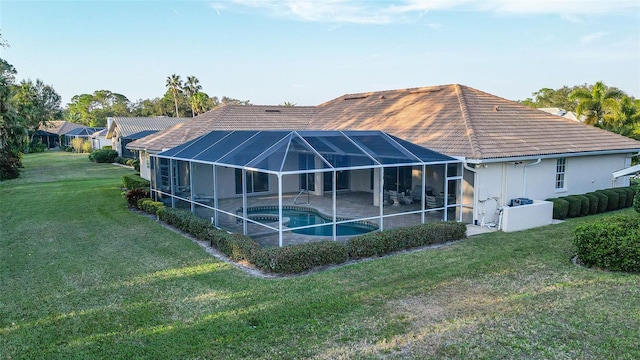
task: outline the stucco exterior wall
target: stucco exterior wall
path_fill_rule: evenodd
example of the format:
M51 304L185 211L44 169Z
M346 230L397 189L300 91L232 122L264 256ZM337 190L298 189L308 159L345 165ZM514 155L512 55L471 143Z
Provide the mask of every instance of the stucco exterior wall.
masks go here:
M535 161L491 163L476 166L477 178L477 184L475 184L476 204L474 211L474 220L481 224L484 214L484 222L497 222L496 209L500 206L508 205L511 199L522 197L539 200L589 192L600 189L612 187L612 172L623 168L629 164L631 154L615 154L613 155L601 155L574 157L566 157L565 188L561 189L555 189L557 158L544 159L538 164L534 165ZM616 182L616 186L628 186L628 178L621 178Z

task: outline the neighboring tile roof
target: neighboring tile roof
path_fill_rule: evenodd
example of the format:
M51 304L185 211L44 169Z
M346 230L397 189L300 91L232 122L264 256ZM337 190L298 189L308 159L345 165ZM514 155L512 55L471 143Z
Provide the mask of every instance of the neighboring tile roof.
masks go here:
M344 95L314 107L226 106L196 117L189 121L128 144L129 148L156 152L179 145L213 130L307 129L328 130L380 130L417 144L451 156L462 156L468 159L490 159L604 151L640 151L640 142L603 130L554 115L462 85L448 85ZM270 109L281 112L266 112Z
M157 117L113 117L111 124L108 129L107 138L111 138L116 127L118 127L122 138L147 130L161 130L184 122L192 118Z
M244 105L226 105L197 116L190 120L128 144L127 148L134 150L144 150L154 153L179 145L214 130L297 130L306 128L313 112L316 107L302 106L291 107L279 106Z
M54 134L61 135L65 134L74 129L81 128L86 128L86 126L79 124L73 123L66 121L49 121L46 126L39 129L39 130L50 133Z

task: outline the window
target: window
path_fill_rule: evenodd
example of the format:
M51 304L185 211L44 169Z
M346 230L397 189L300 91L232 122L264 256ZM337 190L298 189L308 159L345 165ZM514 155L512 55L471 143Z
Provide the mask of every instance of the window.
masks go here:
M247 193L262 192L267 192L269 189L268 179L269 175L266 173L251 171L247 171L246 174L247 181L246 190ZM235 169L236 194L242 194L242 169Z
M556 171L556 177L555 186L556 190L563 190L566 188L565 186L566 162L566 158L559 158L558 160L557 158Z

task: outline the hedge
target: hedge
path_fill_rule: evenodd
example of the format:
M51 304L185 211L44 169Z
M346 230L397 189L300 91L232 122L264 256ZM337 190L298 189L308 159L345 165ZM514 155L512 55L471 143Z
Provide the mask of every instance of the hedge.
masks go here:
M571 196L565 196L565 197L560 198L565 200L569 203L569 207L567 215L568 218L572 218L580 216L581 207L582 205L582 201L578 198Z
M553 218L556 219L563 219L567 218L569 206L569 202L563 199L559 198L551 198L545 200L548 201L553 202Z
M100 149L94 151L88 155L88 158L92 161L96 162L97 163L113 163L115 159L118 155L117 151L108 149Z
M604 220L577 227L575 231L574 245L576 246L578 259L587 266L594 266L614 271L640 272L640 216L635 216L621 216L611 217Z
M349 257L353 259L385 255L396 251L447 242L453 240L462 239L466 237L466 225L463 223L447 222L436 222L402 228L397 228L379 232L373 232L349 239L346 244L348 251Z
M591 215L598 213L599 197L592 193L588 193L584 195L589 201L589 209L588 214Z
M636 188L633 186L629 186L627 187L621 188L624 189L627 191L627 198L626 207L629 208L633 206L633 204L636 192Z
M129 175L124 175L122 178L124 187L130 190L135 189L145 188L146 189L150 188L150 181L147 180L143 178L136 174L131 174Z
M209 242L212 247L216 248L232 260L251 263L257 268L265 272L282 273L299 273L321 266L344 263L350 259L355 259L373 256L379 256L396 251L432 244L444 243L448 241L466 238L466 225L462 223L448 222L431 223L404 228L399 228L378 232L374 232L351 238L345 244L332 241L320 241L275 248L263 248L251 238L240 234L231 234L215 228L208 220L200 218L190 212L172 208L162 208L157 212L159 219L202 240ZM149 199L143 199L139 205L149 204Z
M619 199L620 197L618 193L610 189L604 189L606 190L601 190L608 198L608 202L607 211L611 211L616 210L620 207L618 207L619 203Z
M571 196L581 201L581 204L579 216L585 216L589 214L590 205L589 200L590 199L583 195L573 195Z
M597 191L590 193L598 197L598 208L597 213L603 213L607 211L608 203L608 196L601 191Z
M161 202L154 201L153 199L149 198L142 198L138 200L137 204L137 208L150 214L158 215L156 214L158 214L160 210L165 208L165 205Z
M610 189L615 192L619 195L618 208L619 209L625 208L626 206L627 194L626 190L625 190L621 188L612 188L614 189Z

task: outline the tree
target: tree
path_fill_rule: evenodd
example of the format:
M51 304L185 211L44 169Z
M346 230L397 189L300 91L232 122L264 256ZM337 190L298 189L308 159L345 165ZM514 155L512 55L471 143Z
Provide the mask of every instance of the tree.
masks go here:
M608 88L603 82L599 81L589 89L576 89L569 94L569 99L573 101L577 101L576 112L579 116L585 115L585 123L592 125L604 125L605 117L618 111L619 107L618 100L622 98L625 94L620 90L616 88Z
M60 119L62 117L61 98L59 94L54 90L52 86L44 84L39 78L34 84L31 80L24 80L14 87L14 93L12 99L15 108L24 125L33 136L38 129L47 125L49 121Z
M569 94L574 91L581 88L587 89L587 85L586 84L572 87L564 86L558 89L544 88L532 93L533 98L528 98L520 102L528 106L536 108L549 108L555 107L563 109L567 111L575 111L576 102L569 99Z
M200 92L196 92L191 99L191 103L192 109L196 115L203 113L210 110L214 107L213 102L206 93Z
M202 88L199 84L199 80L194 76L188 76L186 81L184 84L184 90L187 96L189 102L191 106L192 116L193 117L195 116L194 101L194 96L199 93Z
M0 58L0 150L8 152L17 153L21 147L24 137L26 134L26 129L22 123L11 103L13 86L15 79L16 71L14 67L3 59Z
M178 95L182 90L182 82L179 75L173 74L171 76L167 77L166 82L166 86L171 92L173 96L175 106L176 116L177 117L179 117L178 102Z
M91 94L86 94L76 95L72 97L71 101L67 106L66 120L73 122L80 123L85 125L94 127L105 126L107 117L118 116L127 116L131 115L131 103L124 95L106 90L98 90Z
M292 102L285 101L284 103L280 104L280 106L289 107L295 107L296 105L296 103L292 103Z

